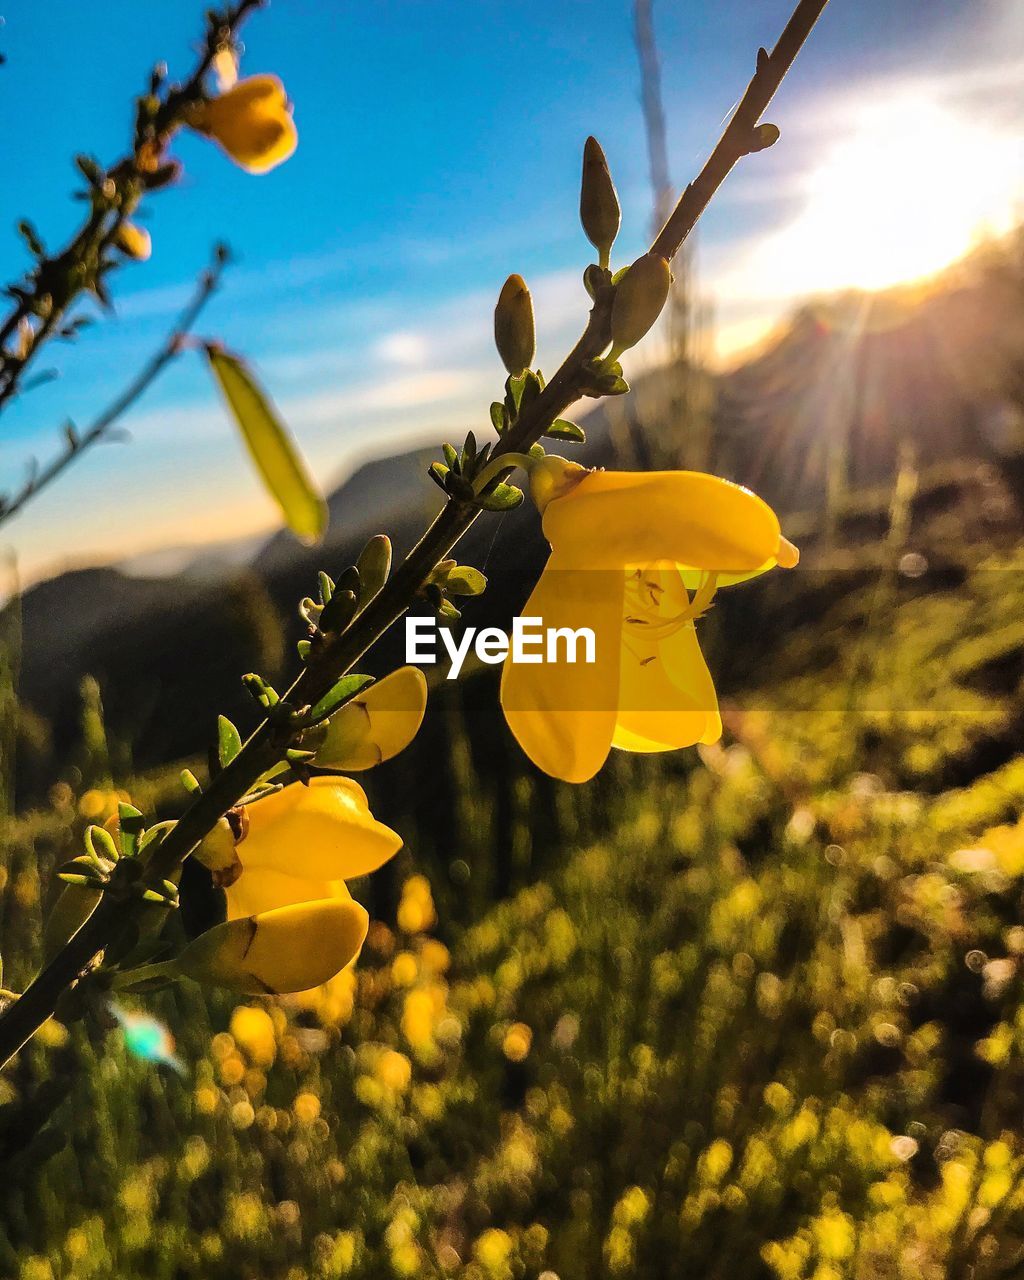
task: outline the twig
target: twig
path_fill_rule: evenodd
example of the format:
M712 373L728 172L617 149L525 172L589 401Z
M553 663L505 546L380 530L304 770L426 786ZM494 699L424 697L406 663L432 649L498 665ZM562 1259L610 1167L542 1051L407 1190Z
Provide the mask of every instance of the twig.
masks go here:
M42 469L32 474L20 490L10 498L0 495L0 526L14 516L90 447L106 438L115 424L145 393L167 365L180 354L184 342L210 298L217 289L229 258L225 246L217 245L210 266L199 275L192 297L177 319L172 330L132 381L82 434L78 434L70 423L65 428L66 444L64 450Z
M237 0L220 12L212 10L207 15L207 31L197 64L185 83L165 87L163 66L154 71L149 92L138 100L132 150L106 170L84 156L77 161L88 182L89 214L63 250L51 256L46 255L32 228L24 221L20 226L37 263L22 281L8 286L5 292L14 299L14 306L0 325L0 412L18 391L25 372L48 340L56 334L69 335L63 324L70 308L84 292L91 292L103 303L108 302L104 277L118 262L115 248L119 232L147 192L174 181L178 166L163 159L163 149L172 133L185 123L190 108L204 97L203 83L219 50L233 42L244 19L266 0ZM165 95L162 102L158 95L163 86Z
M450 499L386 585L355 618L349 627L319 648L284 697L297 707L314 703L404 614L437 565L474 523L481 511L470 501ZM828 0L800 0L772 55L759 54L757 71L737 111L695 182L690 185L652 247L651 251L673 257L728 171L753 148L750 141L760 116ZM10 1059L54 1011L58 999L123 928L130 913L114 893L106 893L91 917L26 990L21 999L0 1016L0 1065ZM282 755L271 720L264 720L233 759L194 800L152 854L145 871L146 882L156 884L171 876L217 822ZM611 341L609 300L599 295L581 338L537 398L528 404L495 449L496 456L527 451L579 397L587 383L586 364L606 351Z
M688 186L651 247L651 251L671 259L689 234L716 191L738 160L750 152L756 126L818 18L826 6L828 0L800 0L771 54L760 48L755 73L722 136L696 179Z

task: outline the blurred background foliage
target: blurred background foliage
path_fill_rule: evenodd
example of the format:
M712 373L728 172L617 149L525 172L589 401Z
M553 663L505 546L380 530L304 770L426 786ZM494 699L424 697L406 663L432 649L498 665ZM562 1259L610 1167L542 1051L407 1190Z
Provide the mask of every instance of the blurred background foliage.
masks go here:
M0 1273L27 1280L98 1276L307 1278L459 1275L479 1280L685 1275L831 1280L847 1277L1005 1277L1024 1267L1024 1147L1019 1120L1024 1067L1024 576L1018 540L1024 496L1000 458L962 455L920 466L904 449L891 482L849 483L830 527L823 498L787 523L811 567L733 593L707 619L704 637L726 698L723 744L667 757L618 756L591 786L568 788L532 771L499 721L493 672L437 685L423 732L405 754L366 777L375 813L404 833L407 849L362 889L377 919L358 967L308 996L238 1004L188 985L67 1024L54 1020L0 1081L4 1168ZM67 723L37 713L36 747L24 746L23 813L5 824L0 923L12 986L27 977L56 866L122 793L164 817L177 811L179 750L203 740L210 701L190 686L209 651L211 689L254 662L279 663L291 625L276 608L276 588L245 577L228 589L199 586L180 623L191 622L192 646L154 655L126 627L101 679L78 684ZM131 710L169 728L143 763L131 732ZM499 545L488 566L498 601L518 582ZM638 417L630 434L596 447L632 448L659 424ZM31 783L60 760L64 778L43 794ZM155 688L156 712L123 689ZM169 663L158 679L138 661Z

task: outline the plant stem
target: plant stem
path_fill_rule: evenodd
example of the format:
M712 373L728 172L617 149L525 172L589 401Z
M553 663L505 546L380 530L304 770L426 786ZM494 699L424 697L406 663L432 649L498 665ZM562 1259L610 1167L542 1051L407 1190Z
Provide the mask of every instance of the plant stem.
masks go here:
M345 631L331 637L311 658L284 698L298 707L318 701L403 614L434 570L477 519L481 510L472 502L450 499L381 591L357 615ZM650 249L671 259L730 170L750 149L752 130L828 0L800 0L772 55L759 58L759 66L736 112L696 180L687 189ZM154 850L146 868L146 881L156 884L172 875L219 819L252 787L262 773L284 755L275 724L265 719L226 768L216 775ZM11 1058L53 1011L60 995L115 936L118 925L124 925L130 909L107 893L88 921L0 1019L0 1066ZM515 454L525 453L580 396L587 382L585 365L606 351L610 343L610 294L598 297L583 334L550 381L497 444L494 458Z
M651 251L671 260L687 237L722 182L737 162L750 151L750 141L761 116L779 87L818 18L829 0L800 0L770 55L760 51L755 73L719 141L698 175L688 186L651 246Z
M183 342L219 284L227 259L223 250L218 246L211 263L199 276L193 295L177 319L172 330L132 381L80 436L69 435L64 450L40 471L32 476L11 499L0 496L0 525L20 512L25 505L56 478L77 458L90 447L108 436L112 427L145 393L167 365L179 355L183 347Z
M248 14L266 0L236 0L221 12L208 11L207 30L197 62L186 82L171 86L152 117L137 116L132 149L102 173L102 182L88 192L90 212L63 250L51 256L41 255L23 281L7 288L15 298L15 304L0 325L0 411L17 393L26 371L45 344L61 326L68 312L83 292L90 290L105 299L102 277L109 264L104 260L115 245L120 228L151 187L147 153L157 141L161 147L186 121L190 107L204 98L203 82L219 49L234 38ZM14 352L7 345L25 325L30 324L25 351ZM31 329L32 319L38 320L38 327Z

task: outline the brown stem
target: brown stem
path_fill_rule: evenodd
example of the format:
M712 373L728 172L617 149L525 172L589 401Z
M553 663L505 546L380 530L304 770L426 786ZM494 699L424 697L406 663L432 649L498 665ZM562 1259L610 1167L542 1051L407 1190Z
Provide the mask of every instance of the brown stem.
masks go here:
M756 126L829 0L800 0L771 54L760 51L755 73L725 130L698 176L690 183L651 246L651 251L671 260L687 237L722 182L738 161L751 150L751 142Z
M70 309L85 290L102 288L100 263L115 244L120 227L137 206L148 188L149 170L146 156L156 140L162 146L174 131L186 122L189 107L204 98L203 82L220 47L235 36L248 14L266 0L237 0L218 15L212 11L208 17L207 32L197 63L186 81L167 90L167 96L143 130L137 123L132 150L105 171L101 188L90 193L90 213L62 251L39 259L25 281L16 288L16 302L0 325L0 411L17 394L26 371L67 316ZM6 344L16 337L22 322L37 317L38 323L22 355L8 350Z
M167 365L175 359L182 349L182 344L219 284L227 259L223 249L217 248L210 266L200 275L192 296L161 345L127 386L80 436L70 437L64 450L34 476L9 500L0 495L0 525L20 512L25 505L64 471L72 462L93 445L102 441L121 417L142 397Z

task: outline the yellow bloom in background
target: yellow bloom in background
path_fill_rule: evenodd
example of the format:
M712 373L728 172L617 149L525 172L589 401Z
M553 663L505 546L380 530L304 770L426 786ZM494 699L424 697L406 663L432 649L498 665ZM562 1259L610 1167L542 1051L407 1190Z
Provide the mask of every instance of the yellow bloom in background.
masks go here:
M380 1084L393 1093L403 1093L408 1089L412 1075L412 1064L407 1056L395 1050L386 1050L378 1059L375 1066L375 1075Z
M436 923L437 917L429 882L423 875L415 875L408 878L403 885L402 895L397 912L397 922L400 929L408 934L415 934L432 928Z
M234 1039L246 1052L251 1062L259 1066L269 1066L273 1064L277 1051L277 1040L274 1022L265 1010L255 1006L243 1006L236 1007L232 1014L229 1025L230 1033Z
M793 567L799 552L782 536L775 512L751 492L726 480L696 472L631 473L587 470L553 457L544 459L531 475L531 489L543 515L543 530L552 548L549 560L522 614L541 619L545 628L591 629L596 639L594 662L568 662L565 643L538 663L505 662L500 696L507 721L524 751L544 772L571 782L585 782L602 767L611 748L654 753L717 740L722 732L714 685L699 648L694 622L709 606L717 589L749 579L775 566Z
M502 1044L502 1051L509 1060L515 1062L521 1062L528 1056L532 1043L532 1029L524 1023L516 1022L509 1027L504 1036Z
M195 107L189 121L192 128L214 140L236 164L252 173L265 173L290 157L297 147L297 131L292 115L292 108L283 85L278 77L264 74L240 80L224 93Z

